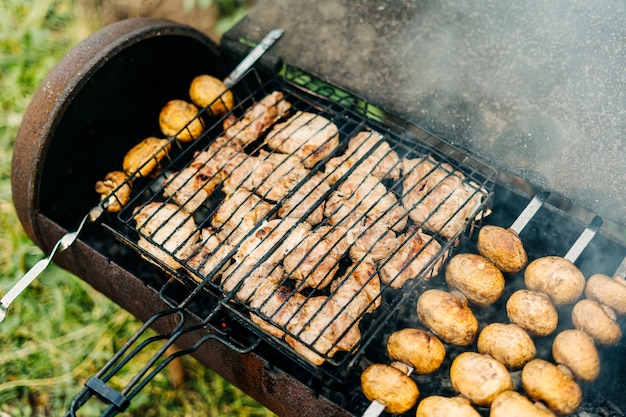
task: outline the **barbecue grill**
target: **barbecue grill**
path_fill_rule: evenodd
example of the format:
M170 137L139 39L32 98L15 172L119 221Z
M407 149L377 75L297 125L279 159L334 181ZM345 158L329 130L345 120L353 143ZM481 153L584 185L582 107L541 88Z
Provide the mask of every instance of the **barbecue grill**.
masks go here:
M232 87L237 103L227 115L216 117L205 107L197 116L205 126L203 134L190 144L168 137L167 152L154 176L132 178L132 198L118 214L105 212L97 222L86 224L77 241L54 259L147 324L77 395L72 412L94 396L105 402L109 416L125 409L139 390L174 357L187 353L194 356L279 415L361 415L370 403L360 391L359 375L369 363L387 363L385 341L395 329L420 326L415 309L416 299L425 288L444 288L441 265L456 252L476 252L476 232L483 223L509 226L540 188L513 173L491 166L466 149L459 148L352 92L300 68L281 62L271 53ZM163 104L172 99L186 97L191 78L206 73L222 79L251 46L238 40L236 28L220 47L191 27L163 20L139 19L117 23L93 35L62 60L35 95L17 137L13 165L13 182L16 208L27 234L47 253L63 235L73 230L98 201L93 185L108 173L119 168L126 152L142 138L163 136L156 121ZM396 287L393 275L355 316L345 320L346 303L312 337L308 331L340 290L342 285L305 287L287 270L271 293L255 300L256 285L249 296L240 296L246 278L228 287L228 270L251 259L241 247L258 233L277 230L262 228L277 217L287 199L317 174L329 175L326 163L350 152L349 141L360 132L380 134L371 148L286 229L284 237L270 241L269 249L250 262L246 277L270 263L273 271L282 260L280 243L296 232L312 212L349 182L350 175L386 144L401 158L433 163L429 172L444 171L444 178L458 178L470 192L452 212L463 214L462 226L446 234L436 227L426 234L439 247L408 281ZM277 122L287 127L297 112L311 113L336 126L340 144L297 179L297 184L232 245L226 246L215 264L191 262L202 251L200 230L211 230L214 214L229 196L220 186L193 211L178 203L176 213L194 224L194 232L172 246L159 232L147 232L137 220L137 211L152 204L163 207L174 199L163 191L172 178L195 163L202 151L221 149L227 119L243 120L247 110L277 90L292 109ZM549 254L564 256L588 227L597 227L597 215L553 192L521 234L531 260ZM599 348L604 365L599 380L584 385L584 402L578 412L587 415L622 415L626 406L620 396L623 343L610 348ZM613 274L626 254L619 224L606 221L575 261L586 276L596 273ZM303 311L308 299L319 301L322 307L304 318L305 325L294 328L263 307L273 295L292 300L296 293L303 298L296 311ZM149 362L145 372L125 387L113 387L108 383L124 363L133 359L148 343L163 343L163 349ZM435 375L414 376L422 395L455 395L446 374L452 358L463 350L449 346L447 362ZM524 283L517 276L509 277L505 294L492 308L476 311L480 323L507 322L504 300ZM395 203L376 214L376 221L398 207L410 187L399 178L385 178L381 182ZM238 150L244 161L275 152L267 148L267 130ZM337 262L336 277L349 277L365 259L352 259L345 253ZM345 321L338 335L322 348L328 322ZM539 357L549 357L551 337L536 341ZM337 346L350 331L359 330L358 340L346 348ZM405 212L393 225L403 221L426 229L428 219L418 222ZM567 307L560 310L560 329L572 328ZM397 227L397 235L415 236L415 227ZM365 197L369 209L378 205L380 197ZM151 339L144 335L149 326L162 335ZM393 257L393 252L378 264L378 274ZM446 204L446 198L431 210L430 217ZM175 344L180 350L168 357L167 348ZM326 216L323 226L338 229ZM366 210L357 213L361 220L369 214ZM183 254L181 250L188 242L191 249Z

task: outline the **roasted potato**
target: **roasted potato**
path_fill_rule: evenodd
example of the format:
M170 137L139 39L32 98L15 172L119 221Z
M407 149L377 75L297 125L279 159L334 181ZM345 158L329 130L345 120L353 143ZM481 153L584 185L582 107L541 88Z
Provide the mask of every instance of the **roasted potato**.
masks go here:
M383 364L374 364L367 367L361 375L361 384L364 395L371 401L376 400L385 406L385 411L394 414L400 414L406 412L414 406L419 396L419 389L413 380L401 371L391 366Z
M620 327L616 320L615 311L594 301L589 299L584 299L577 302L572 311L572 321L575 328L583 331L590 335L597 343L608 346L617 344L621 338L622 332Z
M526 290L518 290L511 295L507 301L506 308L508 317L511 322L518 325L529 333L534 336L548 336L556 330L558 323L558 313L555 307L550 300L547 295L536 291Z
M580 405L582 401L582 391L580 387L572 377L555 365L543 359L534 359L524 366L521 376L522 386L524 390L533 400L542 402L548 406L554 412L561 415L565 415L573 413Z
M168 154L171 148L170 140L154 137L147 137L128 151L124 157L122 166L125 173L129 176L135 175L139 177L146 177L152 173L159 164Z
M206 74L195 77L190 84L189 94L193 103L202 108L206 107L210 105L208 109L215 117L219 117L225 114L233 108L234 104L234 98L233 94L221 80L215 77Z
M514 230L492 225L483 225L479 232L477 239L477 248L479 253L483 256L487 258L498 268L504 273L516 273L522 270L528 261L527 253L519 236Z
M390 335L387 344L387 349L388 355L392 360L401 362L411 366L416 374L429 374L436 371L441 366L446 354L445 346L438 338L429 332L418 329L411 328L407 328L395 332Z
M504 391L497 396L491 405L490 413L490 417L554 417L555 414L540 403L534 403L521 394L515 391Z
M558 306L573 303L581 296L584 290L586 282L585 277L579 269L570 261L564 258L556 256L546 256L532 261L526 268L524 274L524 283L528 289L539 291L548 295L554 304Z
M475 341L478 330L478 322L474 315L467 305L465 301L450 293L442 290L434 289L430 289L422 293L417 302L417 311L420 322L436 335L444 342L460 346L467 346L471 344Z
M169 137L176 137L176 139L183 143L190 142L200 137L204 129L203 121L198 117L198 109L194 104L181 100L170 100L161 110L159 116L159 123L162 133Z
M488 307L497 301L504 291L505 281L503 274L493 263L483 256L469 253L462 253L454 256L450 259L446 267L445 274L445 279L448 286L455 289L463 294L468 300L470 304L480 307Z
M626 315L626 286L624 281L621 277L614 278L601 274L594 274L588 280L585 289L585 293L586 297L609 307L615 311L617 315Z
M480 417L480 414L472 406L469 400L460 396L454 397L430 396L423 399L419 404L416 411L416 417Z
M600 370L600 360L598 352L591 337L583 331L574 329L569 329L561 332L555 337L552 347L552 352L555 362L565 366L579 379L583 381L588 382L595 380L599 376Z
M112 213L119 212L127 204L130 199L132 188L131 189L132 182L129 178L126 173L119 171L115 171L108 173L102 181L97 181L95 185L95 191L101 195L101 201L105 201L106 210Z
M513 390L513 384L511 376L506 368L498 361L491 356L468 351L460 354L453 360L450 370L450 380L453 388L459 393L467 398L474 404L480 406L489 407L498 394L504 391Z
M507 368L513 370L521 369L523 365L534 358L536 354L536 348L534 342L525 330L515 324L492 323L483 328L478 337L477 346L477 352L490 355L500 362Z

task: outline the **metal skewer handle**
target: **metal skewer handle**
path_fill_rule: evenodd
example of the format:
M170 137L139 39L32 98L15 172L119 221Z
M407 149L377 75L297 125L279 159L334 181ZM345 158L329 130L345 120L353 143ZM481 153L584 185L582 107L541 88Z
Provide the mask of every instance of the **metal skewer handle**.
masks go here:
M23 276L19 279L3 297L0 301L0 322L6 318L7 310L10 305L48 266L56 254L64 251L70 247L76 240L79 234L87 223L91 223L95 221L100 217L104 210L103 205L97 205L84 217L75 231L63 235L56 243L48 256L40 260Z

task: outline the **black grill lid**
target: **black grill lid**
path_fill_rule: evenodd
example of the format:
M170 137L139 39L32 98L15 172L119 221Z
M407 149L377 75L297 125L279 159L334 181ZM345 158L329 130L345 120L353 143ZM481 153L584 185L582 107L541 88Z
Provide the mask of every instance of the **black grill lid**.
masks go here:
M622 145L626 132L626 81L624 45L626 34L626 4L603 0L591 6L583 0L528 4L495 3L487 0L387 1L318 1L258 0L248 16L224 37L222 45L240 55L246 52L239 39L260 40L265 32L275 27L284 27L287 35L265 59L278 58L348 89L453 143L468 149L494 164L526 179L538 186L563 195L610 220L626 225L626 194L618 191L626 178L626 150Z

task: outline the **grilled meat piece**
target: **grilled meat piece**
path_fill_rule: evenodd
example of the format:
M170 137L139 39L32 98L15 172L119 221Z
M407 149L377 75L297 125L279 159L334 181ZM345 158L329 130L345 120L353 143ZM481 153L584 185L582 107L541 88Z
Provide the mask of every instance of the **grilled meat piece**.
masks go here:
M264 199L274 202L281 200L305 178L309 172L302 164L299 159L291 155L276 153L269 153L262 150L257 158L249 157L250 160L237 168L225 182L224 191L233 193L237 186L253 192Z
M416 278L435 258L442 246L435 239L421 231L417 226L412 225L407 228L407 232L399 237L400 244L393 256L386 262L382 266L380 272L381 281L385 284L389 284L392 288L397 289L410 279ZM434 266L432 274L433 276L437 274L443 262L443 257L439 257Z
M380 281L375 264L368 259L366 259L361 262L349 268L344 276L334 281L331 285L331 293L330 297L341 306L345 308L345 312L356 321L360 320L361 316L365 313L370 313L379 307L381 302Z
M387 258L398 247L398 241L395 233L391 230L383 222L369 222L365 220L354 225L350 232L354 242L350 248L349 255L353 262L358 262L363 259L367 258L374 262L378 262Z
M305 222L300 223L291 219L276 219L262 222L251 235L244 239L232 258L233 264L222 274L222 285L229 285L233 288L241 281L245 279L255 270L264 265L277 265L291 249L301 242L311 229L310 225Z
M325 216L329 218L330 224L341 224L348 228L352 227L363 219L373 222L377 221L398 232L402 231L406 227L407 218L405 210L399 203L395 195L389 191L377 178L370 175L364 177L359 175L350 175L328 198L325 209Z
M448 164L439 164L430 156L428 159L403 159L403 190L402 203L415 223L434 233L438 233L449 239L462 229L466 222L473 216L480 205L485 194L480 190L464 181L465 177L461 172L455 170Z
M168 203L150 202L135 210L133 216L136 222L140 237L138 243L141 248L174 270L181 267L180 261L184 261L193 253L194 245L200 237L194 219L190 214L174 204Z
M325 225L319 227L304 237L282 261L288 276L297 281L302 288L311 288L322 289L329 285L339 267L339 262L350 246L349 236L346 229L340 226L331 226Z
M255 141L277 121L286 115L292 105L286 100L281 92L274 91L246 110L244 116L238 121L234 115L227 117L223 123L226 138L232 139L243 147Z
M330 190L330 186L327 182L324 174L318 172L296 190L295 193L283 200L282 205L278 212L279 217L284 218L301 218L305 216L310 209L311 211L306 218L307 222L315 226L323 221L325 201L324 196Z
M214 228L219 230L219 235L220 239L225 240L234 245L257 225L271 210L273 205L262 200L257 196L249 191L243 189L239 189L232 194L227 196L218 208L213 214L211 223Z
M327 119L317 114L299 111L285 122L277 125L267 135L266 142L269 147L279 152L295 155L300 158L306 168L312 168L337 148L339 144L339 138L338 129L336 125Z
M339 350L349 351L359 342L361 335L357 324L334 299L324 296L317 296L308 299L286 324L288 331L296 336L285 335L286 342L305 358L316 365L321 365L325 360L322 355L332 356Z
M249 157L238 148L231 146L226 138L220 137L205 150L196 154L191 164L178 172L166 176L164 183L164 195L167 199L171 196L171 200L191 213L203 204L206 200L231 172L243 163Z
M232 248L231 246L221 241L215 232L212 228L202 228L200 241L194 246L193 253L186 264L189 269L190 274L196 281L201 282L212 273L212 281L219 277L219 273L229 266L227 262L220 265L227 257ZM219 271L215 269L219 267Z
M282 286L265 298L261 297L255 297L250 304L253 309L258 309L264 316L268 317L270 321L266 320L257 314L251 312L250 316L253 322L270 334L282 339L285 334L284 328L286 324L299 310L306 301L306 297L300 293L286 287Z
M269 263L265 263L250 271L245 279L239 280L226 278L223 283L223 287L224 291L229 293L233 291L237 290L235 295L237 299L247 303L262 302L272 295L279 287L283 280L284 274L283 268L279 265ZM236 285L240 285L238 289Z
M373 131L361 131L349 140L348 146L344 154L340 156L332 158L325 163L325 171L328 175L330 184L334 184L355 165L357 166L352 173L361 176L371 175L380 179L400 179L401 165L398 155L384 139L380 133ZM371 154L367 155L371 150Z

